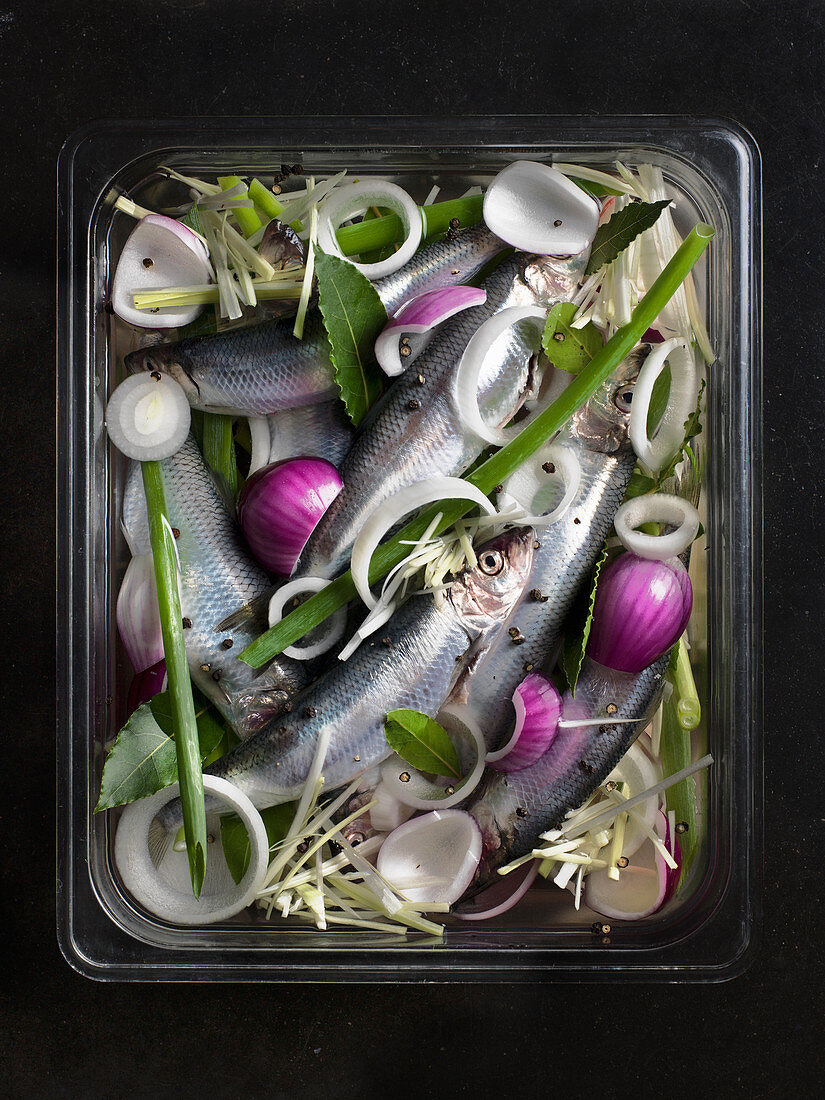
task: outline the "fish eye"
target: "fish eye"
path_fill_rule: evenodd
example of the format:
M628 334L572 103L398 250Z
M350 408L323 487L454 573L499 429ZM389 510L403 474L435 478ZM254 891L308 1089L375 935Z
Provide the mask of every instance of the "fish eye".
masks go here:
M614 403L621 412L627 412L631 410L634 391L634 384L628 384L619 389L614 396Z
M488 576L496 576L502 571L504 564L504 559L502 553L497 550L485 550L480 555L478 559L479 567L484 574Z

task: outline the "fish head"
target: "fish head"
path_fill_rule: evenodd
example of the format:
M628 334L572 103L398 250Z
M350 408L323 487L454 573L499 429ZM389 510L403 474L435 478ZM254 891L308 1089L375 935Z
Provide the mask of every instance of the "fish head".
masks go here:
M448 598L465 627L473 633L479 633L505 620L519 599L530 576L533 562L535 534L530 526L509 529L476 549L477 565L458 574L449 592Z
M650 350L650 345L644 344L633 350L581 408L574 413L570 430L588 450L611 454L630 448L629 426L634 389L642 365Z
M560 257L528 254L520 257L520 270L516 280L520 286L523 303L519 300L514 304L538 304L549 308L560 302L569 301L583 278L590 251L567 257Z
M176 345L157 345L136 350L126 355L124 361L128 374L134 374L142 371L151 372L159 371L170 376L180 385L191 404L195 403L200 391L198 384L187 370L176 350Z

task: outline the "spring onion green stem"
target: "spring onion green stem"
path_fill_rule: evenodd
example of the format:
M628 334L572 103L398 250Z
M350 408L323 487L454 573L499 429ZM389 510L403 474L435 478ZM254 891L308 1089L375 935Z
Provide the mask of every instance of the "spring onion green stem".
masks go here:
M682 872L679 885L684 883L698 851L698 835L694 776L688 776L666 790L665 797L667 809L675 812L676 824L687 826L678 836L682 857ZM682 725L678 716L675 695L663 702L660 752L664 774L674 774L689 766L691 761L691 735Z
M344 255L349 256L378 249L403 241L406 235L398 215L390 214L384 217L363 221L354 225L338 228L336 235L338 243ZM424 223L424 238L446 233L451 220L457 217L463 229L481 221L483 196L471 196L420 207Z
M178 775L191 880L194 896L199 897L204 881L206 865L206 828L200 751L193 696L185 648L178 586L176 550L166 514L166 503L160 462L155 461L142 462L143 479L149 522L149 532L156 579L163 644L174 725Z
M262 223L254 209L240 207L233 210L233 215L245 237L249 237L262 228ZM223 190L228 190L234 187L243 186L243 182L240 177L232 175L228 176L218 177L218 183ZM247 190L239 198L252 198Z
M672 677L674 689L674 701L679 722L682 728L689 731L696 728L699 724L701 717L701 706L689 658L688 650L684 636L678 644L677 656Z
M542 446L604 382L638 342L704 252L714 234L713 228L700 222L691 232L633 312L628 324L619 329L559 397L544 410L512 440L465 478L488 495ZM244 650L239 657L253 667L259 667L299 639L357 594L351 573L347 571L288 615ZM436 529L437 533L445 531L472 508L469 502L451 501L433 505L421 513L394 537L379 547L373 556L369 574L371 584L382 578L408 554L408 540L418 541L439 510L443 512L443 519ZM371 227L388 220L383 218L366 224Z
M233 436L233 416L207 412L203 414L202 447L204 459L216 476L220 484L226 489L232 500L236 499L238 492L238 475Z

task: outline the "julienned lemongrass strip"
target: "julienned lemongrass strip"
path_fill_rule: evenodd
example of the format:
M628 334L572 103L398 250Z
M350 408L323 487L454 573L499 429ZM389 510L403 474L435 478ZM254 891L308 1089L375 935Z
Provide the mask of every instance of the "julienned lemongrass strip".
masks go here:
M133 293L133 303L137 309L145 310L161 307L218 303L220 299L220 289L218 284L204 284L200 285L164 288L159 290ZM276 272L272 280L254 280L253 285L258 300L285 299L298 299L301 293L303 270L298 268L288 272Z
M156 461L142 462L143 481L148 513L150 538L155 574L169 694L172 706L179 784L190 873L194 895L199 897L204 881L206 865L206 832L201 760L194 704L183 633L183 626L178 587L176 550L166 515L166 504L160 463Z
M253 233L262 228L262 223L254 209L246 208L237 208L233 210L233 214L245 237L250 237ZM239 186L243 188L242 198L251 198L245 185L239 176L230 176L218 177L218 183L225 191Z
M701 223L694 228L635 309L628 324L620 328L560 395L513 439L468 476L465 480L489 494L540 448L602 384L636 345L702 255L715 233L711 226ZM299 639L357 594L351 573L347 571L288 615L244 650L239 657L253 667L259 667ZM378 547L372 559L369 576L371 585L381 579L407 555L406 540L419 540L439 510L445 515L436 530L442 533L473 508L469 502L449 501L433 505L418 516L393 538ZM378 219L366 224L373 227L388 219Z
M568 177L573 177L605 186L618 193L638 195L638 190L633 184L604 172L581 165L566 163L555 163L551 166Z

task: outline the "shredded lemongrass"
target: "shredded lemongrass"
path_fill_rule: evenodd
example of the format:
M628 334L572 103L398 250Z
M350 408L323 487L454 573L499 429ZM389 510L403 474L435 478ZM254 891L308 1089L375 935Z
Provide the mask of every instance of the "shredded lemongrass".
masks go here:
M293 332L299 340L303 337L304 324L313 282L315 259L315 250L318 228L318 212L317 205L312 205L310 213L310 227L306 255L304 278L296 317Z
M222 190L220 186L216 184L209 183L201 179L184 175L166 166L161 165L158 170L165 173L169 176L205 195L216 195Z
M584 166L567 163L553 163L553 168L567 176L572 176L587 181L600 184L618 192L631 195L639 195L635 184L601 171Z
M155 213L135 203L126 197L121 195L115 201L114 205L116 209L136 219L139 219Z

